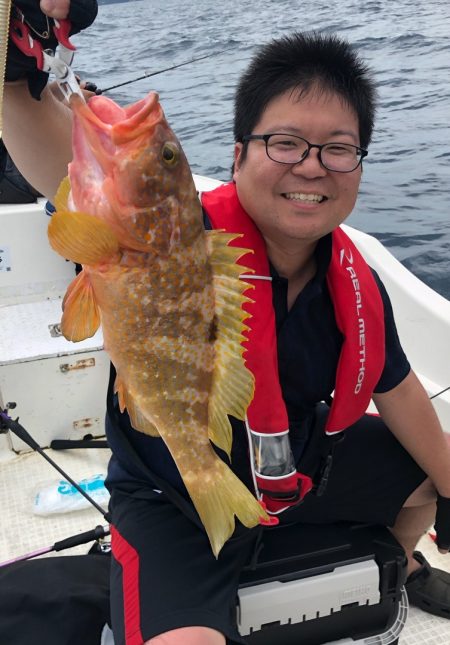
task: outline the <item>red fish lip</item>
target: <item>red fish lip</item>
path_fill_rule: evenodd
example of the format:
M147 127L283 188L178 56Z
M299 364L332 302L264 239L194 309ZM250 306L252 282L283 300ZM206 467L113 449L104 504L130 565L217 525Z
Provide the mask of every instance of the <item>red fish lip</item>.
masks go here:
M143 99L129 106L122 108L106 97L100 95L91 98L88 104L84 103L78 95L72 95L70 102L71 106L77 118L85 130L99 134L102 133L107 136L114 145L119 145L130 142L144 134L148 136L154 128L164 117L163 111L159 102L159 95L155 92L151 92Z
M143 135L149 136L157 124L163 120L164 114L161 106L159 102L159 95L155 92L151 92L143 99L134 104L124 108L127 118L119 123L114 124L112 134L112 140L117 145L129 142Z
M78 158L83 164L87 164L92 168L99 167L104 174L108 174L111 168L111 164L116 154L118 147L142 138L148 143L156 126L164 120L164 114L159 101L158 93L151 92L143 99L133 104L123 108L107 97L101 96L92 97L87 104L79 96L73 95L70 100L70 104L74 113L73 145L74 159ZM84 136L78 136L79 128L84 131Z

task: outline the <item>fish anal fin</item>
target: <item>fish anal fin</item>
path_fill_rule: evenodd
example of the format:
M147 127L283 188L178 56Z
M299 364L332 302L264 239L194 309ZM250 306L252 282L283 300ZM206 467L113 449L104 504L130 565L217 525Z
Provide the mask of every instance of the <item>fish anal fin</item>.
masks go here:
M112 260L117 254L119 250L119 243L117 237L108 224L98 218L88 214L80 212L58 211L51 218L48 229L48 236L52 248L62 256L74 262L89 265L94 265Z
M155 425L148 420L141 411L138 405L123 383L123 382L117 374L114 388L118 395L119 405L120 410L122 413L126 409L130 418L131 424L134 429L150 436L159 437L160 435Z
M61 324L61 330L65 338L70 341L77 342L93 336L99 327L100 323L100 312L95 300L93 290L88 275L83 270L72 282L69 286L63 301L63 314Z
M243 333L247 328L244 321L249 315L243 309L243 304L249 300L244 293L250 286L238 278L241 274L251 272L244 267L237 264L237 260L248 251L244 249L228 246L229 242L239 236L216 231L209 231L208 236L209 257L213 272L213 280L215 295L215 309L217 320L217 331L215 343L215 362L209 406L208 426L210 440L230 456L232 437L228 414L243 420L254 393L254 379L252 373L246 368L243 356L244 350L242 343L245 339Z

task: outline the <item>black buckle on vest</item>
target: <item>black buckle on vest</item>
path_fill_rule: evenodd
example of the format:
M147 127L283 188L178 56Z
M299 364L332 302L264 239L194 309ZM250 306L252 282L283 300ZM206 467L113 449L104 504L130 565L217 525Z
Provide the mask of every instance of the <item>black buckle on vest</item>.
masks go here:
M259 492L265 495L271 499L278 501L291 502L296 502L300 500L301 488L301 484L297 482L297 486L296 490L288 491L280 491L278 492L265 489L258 487Z
M344 440L345 437L343 432L341 432L332 436L330 449L322 467L320 473L318 482L315 487L314 494L318 497L322 496L326 490L333 463L333 456L335 448L337 444Z

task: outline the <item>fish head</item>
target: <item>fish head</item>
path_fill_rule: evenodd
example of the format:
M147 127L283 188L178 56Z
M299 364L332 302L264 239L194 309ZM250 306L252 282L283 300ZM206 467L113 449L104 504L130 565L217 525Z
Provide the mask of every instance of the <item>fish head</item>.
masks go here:
M70 99L74 114L73 159L69 167L72 206L79 210L83 210L106 220L116 232L122 246L135 250L166 255L179 243L182 236L189 237L202 230L201 212L190 168L180 144L167 122L157 94L153 92L142 100L123 108L107 97L95 95L86 105L77 95Z

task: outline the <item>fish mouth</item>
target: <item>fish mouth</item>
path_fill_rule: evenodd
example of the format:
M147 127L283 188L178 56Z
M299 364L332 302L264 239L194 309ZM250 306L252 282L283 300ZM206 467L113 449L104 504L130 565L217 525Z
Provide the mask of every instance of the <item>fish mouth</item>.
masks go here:
M87 104L77 95L72 95L70 105L74 113L74 133L79 128L83 129L89 146L94 156L101 166L108 165L108 161L115 153L117 147L131 142L143 136L150 138L152 132L155 128L165 117L156 92L151 92L146 97L135 103L126 107L120 107L112 100L101 95L92 97ZM77 143L83 137L78 137L74 134L74 153L76 153ZM86 150L80 151L84 157Z

